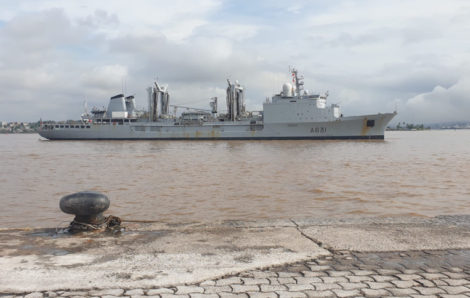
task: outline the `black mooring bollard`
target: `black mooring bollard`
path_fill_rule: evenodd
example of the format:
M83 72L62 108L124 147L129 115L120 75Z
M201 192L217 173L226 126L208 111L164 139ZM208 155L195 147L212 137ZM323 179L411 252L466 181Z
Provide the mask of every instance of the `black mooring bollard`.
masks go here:
M60 201L60 209L66 213L75 215L74 221L70 224L69 230L89 230L96 226L102 225L106 220L103 214L104 211L108 209L110 205L110 201L107 196L101 193L93 191L84 191L75 193L62 197Z

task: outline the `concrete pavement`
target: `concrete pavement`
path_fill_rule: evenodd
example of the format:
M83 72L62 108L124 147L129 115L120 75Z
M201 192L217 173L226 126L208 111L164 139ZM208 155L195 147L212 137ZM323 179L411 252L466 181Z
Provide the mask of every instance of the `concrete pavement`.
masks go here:
M15 295L111 296L137 296L141 295L169 297L176 294L185 297L228 297L235 295L255 297L358 296L378 296L449 295L467 295L469 282L470 216L444 216L433 218L392 218L306 219L248 222L229 221L216 224L186 223L177 226L163 223L145 224L126 224L126 232L118 236L91 234L76 236L55 235L49 230L0 230L0 293Z

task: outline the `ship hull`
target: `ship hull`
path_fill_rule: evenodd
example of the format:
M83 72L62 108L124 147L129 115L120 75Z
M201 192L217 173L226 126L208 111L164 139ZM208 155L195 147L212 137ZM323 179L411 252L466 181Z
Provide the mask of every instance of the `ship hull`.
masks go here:
M345 117L341 117L334 121L320 122L278 123L251 123L242 121L228 122L207 122L195 125L177 125L167 122L136 122L120 124L89 124L85 126L61 125L55 125L51 128L43 128L38 132L42 137L52 140L273 140L292 139L296 140L303 139L321 140L340 139L384 139L384 131L387 125L396 114L392 113Z

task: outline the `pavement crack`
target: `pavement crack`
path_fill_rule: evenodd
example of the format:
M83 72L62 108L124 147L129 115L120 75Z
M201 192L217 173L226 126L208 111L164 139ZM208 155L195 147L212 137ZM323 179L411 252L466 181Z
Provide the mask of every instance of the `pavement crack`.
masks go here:
M332 254L334 254L334 251L330 248L325 245L320 241L311 237L303 232L300 228L300 227L293 219L289 219L295 226L297 230L302 236L311 241L320 247L326 250Z

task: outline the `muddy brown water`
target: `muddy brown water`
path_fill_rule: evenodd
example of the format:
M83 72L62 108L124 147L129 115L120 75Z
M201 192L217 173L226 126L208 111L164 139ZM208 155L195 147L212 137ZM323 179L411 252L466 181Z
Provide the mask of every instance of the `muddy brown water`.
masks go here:
M73 218L59 211L59 200L63 195L84 190L96 190L107 194L112 202L108 213L130 220L154 220L175 223L187 221L251 220L308 217L378 216L408 215L421 216L470 213L470 130L444 130L440 131L386 132L386 141L47 141L34 134L0 135L0 228L15 227L48 227L63 226Z

